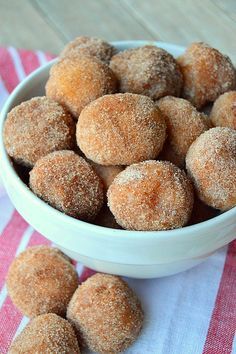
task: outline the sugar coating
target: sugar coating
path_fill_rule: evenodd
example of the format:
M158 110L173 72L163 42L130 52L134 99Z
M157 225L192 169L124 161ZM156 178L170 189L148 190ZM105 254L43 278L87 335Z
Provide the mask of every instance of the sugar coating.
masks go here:
M48 314L40 315L32 320L23 330L17 337L12 344L9 350L8 354L76 354L80 354L80 350L78 344L73 328L69 322L55 314L50 313Z
M76 129L76 133L77 143L84 154L91 160L102 165L127 165L148 159L156 158L161 150L166 136L165 132L166 128L165 122L159 109L155 107L154 102L146 96L127 93L123 94L117 94L104 96L89 104L81 113Z
M157 99L167 95L179 96L182 85L182 75L178 65L173 56L163 49L153 46L144 46L138 48L130 49L120 52L112 57L110 64L110 66L116 75L119 81L119 86L120 92L128 92L146 95L153 99Z
M190 146L196 138L200 135L210 127L210 121L207 116L203 113L198 112L194 106L188 101L184 99L171 96L167 96L157 101L157 104L162 113L165 118L166 123L167 127L167 134L168 138L166 142L164 152L166 159L174 163L180 167L183 167L185 163L185 157L188 150ZM171 155L171 150L173 152Z
M79 337L84 345L88 346L89 349L101 354L113 354L123 352L135 341L141 329L143 322L143 314L140 302L130 287L120 278L116 276L105 274L95 274L80 285L74 294L68 307L67 314L68 319L76 329Z
M83 158L71 151L59 151L50 154L38 160L36 164L30 173L30 187L35 194L55 208L73 217L83 220L91 220L97 215L103 204L103 189L102 182L93 169Z
M71 297L78 286L78 277L75 269L70 262L69 258L57 249L44 246L36 246L27 249L14 259L9 269L7 277L7 286L8 292L15 306L25 315L29 317L34 317L41 314L52 312L62 316L65 315L66 309Z
M236 131L229 128L217 127L211 129L199 136L191 146L186 157L186 165L188 173L191 178L200 199L208 205L214 208L224 211L229 209L236 205Z
M214 102L218 96L225 92L229 91L235 88L236 82L236 73L233 64L229 58L221 53L216 49L211 47L205 43L201 42L197 43L192 43L187 49L184 54L177 59L183 75L184 83L182 93L183 97L192 102L192 104L199 108L210 102Z
M74 148L75 144L75 124L71 116L61 105L49 98L45 97L35 97L27 101L26 101L15 107L8 114L4 126L3 138L6 149L9 155L18 163L31 167L35 164L38 159L53 151Z
M112 56L116 53L116 49L112 45L105 41L99 38L93 37L83 36L79 36L67 44L60 55L60 57L64 57L72 54L83 55L89 55L94 56L104 62L108 64Z
M193 202L193 191L190 181L184 172L170 162L164 161L146 161L129 166L116 177L108 190L108 205L116 220L119 225L126 229L135 230L165 230L177 228L184 226L188 221L191 214Z
M231 91L223 94L217 98L217 99L214 103L212 109L210 113L210 117L211 121L214 126L219 126L228 127L236 130L236 91Z
M62 58L56 63L52 67L50 71L50 75L46 85L46 95L66 107L73 115L77 119L80 113L85 106L92 101L106 94L113 93L116 91L117 85L117 80L114 74L107 64L105 64L95 57L83 55L80 56L75 54L76 55L70 55Z

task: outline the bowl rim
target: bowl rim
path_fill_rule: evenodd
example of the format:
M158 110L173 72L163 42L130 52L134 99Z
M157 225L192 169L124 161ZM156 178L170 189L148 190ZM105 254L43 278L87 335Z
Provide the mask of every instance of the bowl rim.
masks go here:
M144 237L150 241L153 239L165 239L166 241L170 238L180 240L181 236L185 237L192 233L193 236L197 237L197 233L212 227L216 227L223 222L236 216L236 207L233 208L211 219L192 225L170 230L152 231L141 231L109 228L102 226L93 224L71 217L52 207L34 194L30 189L20 178L17 174L13 166L12 162L5 149L3 141L3 134L4 122L12 104L20 93L23 91L25 86L50 68L57 60L57 57L44 65L38 68L20 82L8 97L0 113L0 132L1 136L0 143L0 152L2 164L2 169L6 171L9 177L14 181L15 187L19 189L19 192L37 207L42 208L49 214L67 224L69 224L74 228L90 229L94 236L98 233L98 237L105 236L111 233L121 240L124 239L127 241L127 237L135 238L140 240ZM185 48L174 44L156 41L132 40L134 41L120 41L110 42L115 46L130 46L155 45L166 48L167 47L184 51ZM3 175L3 183L5 184L4 179Z

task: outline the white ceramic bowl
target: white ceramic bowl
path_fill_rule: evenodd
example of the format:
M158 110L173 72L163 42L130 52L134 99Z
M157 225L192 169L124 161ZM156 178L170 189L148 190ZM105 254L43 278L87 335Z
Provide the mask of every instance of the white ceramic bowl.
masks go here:
M139 278L160 277L177 273L197 265L219 248L225 245L234 239L236 230L236 207L210 220L191 226L169 231L144 232L111 229L98 226L77 220L62 213L51 207L34 195L17 175L5 150L2 140L0 138L1 169L2 179L9 196L19 213L38 231L53 242L68 255L93 269L104 272ZM32 97L44 94L44 88L50 68L54 60L34 72L22 82L17 87L8 99L1 113L0 128L2 133L4 121L8 112L16 105ZM184 51L184 47L158 42L136 41L114 42L118 50L149 44L154 44L167 50L176 57Z

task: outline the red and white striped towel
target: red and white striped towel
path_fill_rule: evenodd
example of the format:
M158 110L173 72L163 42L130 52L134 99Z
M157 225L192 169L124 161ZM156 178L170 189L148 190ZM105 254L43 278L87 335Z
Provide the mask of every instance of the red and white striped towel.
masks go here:
M236 240L226 248L221 249L204 263L190 270L174 276L152 280L141 280L127 279L129 283L136 291L142 302L145 314L145 324L139 340L126 353L131 354L221 354L236 353L236 339L233 345L236 326ZM0 354L6 354L12 340L24 327L28 321L13 305L7 294L5 279L9 266L13 259L28 246L51 243L31 228L14 209L8 198L0 188ZM17 50L11 47L9 48L0 48L0 105L3 104L8 95L17 84L21 80L34 69L52 58L50 55L37 51ZM77 269L83 281L93 272L80 264L76 264Z

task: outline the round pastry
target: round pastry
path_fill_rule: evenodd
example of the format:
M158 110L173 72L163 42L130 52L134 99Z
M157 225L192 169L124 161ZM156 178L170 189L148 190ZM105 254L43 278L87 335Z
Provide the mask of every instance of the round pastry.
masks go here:
M212 207L224 211L229 209L236 205L236 131L229 128L218 127L211 129L199 136L191 146L186 157L186 164L187 170L194 184L199 197L203 202Z
M80 350L78 344L77 339L72 326L68 321L52 313L41 315L33 319L23 330L16 338L9 349L8 354L19 354L42 353L73 354L80 354Z
M74 294L69 304L67 312L67 317L77 331L79 337L84 345L88 346L90 350L100 353L118 353L122 352L132 344L136 339L141 329L143 322L143 314L140 303L133 291L129 287L122 279L116 276L105 274L95 274L80 285Z
M67 44L60 55L60 57L64 57L72 54L87 55L94 56L104 62L108 64L112 56L115 54L116 50L112 45L105 41L101 39L94 37L83 36L79 36Z
M199 108L210 102L214 102L218 96L225 92L229 91L235 88L236 82L236 76L234 67L230 59L226 56L225 56L216 49L204 43L200 42L201 43L192 43L187 49L183 55L178 58L178 62L182 72L184 81L182 93L183 97L189 100L194 105Z
M147 161L129 166L116 177L108 190L108 205L116 220L119 225L126 229L135 230L167 230L181 227L187 224L191 214L193 202L193 192L191 184L188 178L183 171L171 163L166 161Z
M166 125L161 113L152 100L145 96L127 93L123 94L119 93L114 95L107 95L96 100L91 103L82 111L77 125L76 132L77 143L86 157L95 162L102 165L127 165L148 159L153 159L157 157L163 146L166 135Z
M117 77L119 81L119 87L121 92L128 92L146 95L155 100L167 95L179 96L182 85L182 75L178 65L173 56L163 49L153 46L144 46L138 48L130 49L120 52L112 57L110 64L110 66Z
M180 167L184 166L185 161L185 157L188 150L193 141L200 135L209 128L209 124L208 119L206 115L197 111L195 107L188 101L184 99L170 96L166 96L158 101L157 104L162 113L165 118L166 123L167 127L167 134L168 138L165 145L169 145L171 147L165 147L165 154L171 158L171 150L173 150L173 159L170 159L171 162L176 163ZM175 155L177 156L175 159Z
M218 97L216 101L214 103L211 111L210 116L211 121L214 126L219 126L228 127L236 130L236 91L231 91L226 93L225 93Z
M42 314L51 312L64 316L67 306L72 296L78 285L78 277L75 269L70 262L70 259L57 249L44 246L36 246L27 249L17 256L10 266L7 278L7 287L10 297L17 308L25 315L29 317L33 317Z
M116 91L117 83L116 77L108 65L105 64L95 57L87 56L69 55L61 59L53 65L50 71L50 75L46 85L46 95L63 105L72 113L75 118L77 118L84 107L92 101L106 94L113 93Z
M51 152L58 150L75 148L75 124L71 116L61 105L47 97L35 97L13 108L7 116L4 127L3 138L6 149L9 155L18 163L31 167L35 164L37 160Z
M103 189L102 182L93 169L83 158L71 151L59 151L50 154L38 160L34 167L30 173L30 187L35 194L55 208L70 216L83 220L91 220L97 215L103 204Z

